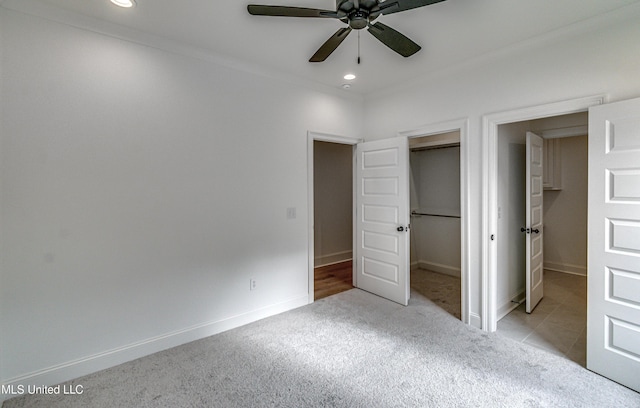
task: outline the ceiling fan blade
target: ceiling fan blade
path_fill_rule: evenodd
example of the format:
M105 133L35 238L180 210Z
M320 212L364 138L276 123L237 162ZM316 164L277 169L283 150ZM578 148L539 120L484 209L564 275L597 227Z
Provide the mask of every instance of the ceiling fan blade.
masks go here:
M259 5L248 5L247 8L249 13L253 15L270 16L293 17L331 18L339 18L336 12L331 10L327 10L307 8L283 6Z
M368 33L369 32L380 41L394 51L405 57L409 57L419 51L421 47L407 37L395 30L379 22L369 25Z
M320 62L325 61L328 57L343 41L352 30L352 28L348 27L341 28L321 46L311 58L308 62Z
M386 15L389 14L400 12L433 4L441 2L447 0L388 0L379 4L379 13Z

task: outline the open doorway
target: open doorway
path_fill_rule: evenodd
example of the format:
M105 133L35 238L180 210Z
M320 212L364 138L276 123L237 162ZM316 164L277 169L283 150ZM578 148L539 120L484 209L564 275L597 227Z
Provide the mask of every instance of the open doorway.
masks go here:
M497 219L498 223L497 264L496 296L497 332L510 338L566 357L582 365L586 366L586 287L587 259L588 121L588 112L582 112L539 119L502 124L498 126L497 138L498 156L498 182ZM525 148L527 132L534 132L544 138L543 227L544 231L543 298L531 313L526 313L525 305L526 221L525 201L526 167Z
M455 317L461 320L461 236L460 131L456 131L424 137L418 137L409 139L410 164L411 250L411 289L422 295Z
M363 139L309 131L307 136L308 198L308 297L308 302L313 303L315 299L316 266L325 268L324 272L330 275L335 273L329 270L335 265L345 262L352 261L353 251L353 228L354 222L353 197L354 191L353 186L354 180L353 176L355 147ZM337 178L343 183L349 183L349 196L339 200L331 200L329 193L325 194L322 185L331 185ZM322 215L320 223L324 223L327 217L331 218L330 203L334 201L345 201L339 204L344 212L345 204L351 214L350 218L342 212L341 218L326 220L332 226L319 225L316 233L316 212L329 215ZM341 170L338 175L331 173L332 162L333 158L331 154L331 150L337 150L343 153ZM339 238L340 245L336 245L329 242L328 233L335 233L334 224L343 224L338 226L344 235ZM322 194L317 205L323 207L316 209L315 177L323 178L317 194ZM345 269L352 269L351 281L346 276L341 285L347 286L354 283L353 267L346 264ZM316 162L316 146L320 146L321 151L328 150L319 154ZM347 232L345 223L351 228ZM316 168L320 169L316 177ZM346 189L346 184L339 189ZM324 142L323 146L315 144ZM320 245L315 245L318 240ZM348 166L350 170L344 168Z
M417 151L408 156L415 156L422 147L444 147L443 152L449 150L448 155L457 159L458 169L451 169L444 178L450 180L450 185L459 188L457 195L448 187L446 200L438 204L434 202L438 215L450 215L454 217L437 217L415 214L411 219L412 253L410 254L412 270L411 283L412 290L422 293L428 289L415 289L421 284L419 276L415 276L416 267L424 266L438 270L432 276L445 282L432 282L437 279L425 279L425 283L429 283L434 290L446 286L445 295L452 299L446 301L456 309L451 314L465 323L480 328L482 327L481 315L473 309L470 287L471 282L470 269L470 262L472 258L470 251L470 198L469 170L469 145L468 141L469 127L468 118L454 120L436 123L401 132L399 136L408 137L410 151L412 148ZM452 232L451 225L447 228L452 233L438 243L447 247L447 259L435 258L427 259L428 263L420 263L420 256L414 245L420 241L420 223L430 217L432 222L442 222L457 225L457 232ZM422 204L417 198L416 191L412 185L410 193L411 209L420 212ZM481 306L478 298L476 309L479 310ZM428 207L430 200L422 200ZM461 314L457 315L458 303ZM425 215L430 209L426 208ZM450 151L447 146L452 146Z
M353 239L353 216L353 146L344 144L314 140L313 150L314 198L314 301L353 288Z

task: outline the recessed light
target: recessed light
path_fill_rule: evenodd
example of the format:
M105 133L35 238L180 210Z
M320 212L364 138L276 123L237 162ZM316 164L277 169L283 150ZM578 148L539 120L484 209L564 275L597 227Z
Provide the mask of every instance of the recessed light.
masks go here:
M352 74L346 74L343 78L346 80L352 80L356 78L356 75Z
M125 8L130 8L134 6L135 4L134 0L110 0L112 3L118 6Z

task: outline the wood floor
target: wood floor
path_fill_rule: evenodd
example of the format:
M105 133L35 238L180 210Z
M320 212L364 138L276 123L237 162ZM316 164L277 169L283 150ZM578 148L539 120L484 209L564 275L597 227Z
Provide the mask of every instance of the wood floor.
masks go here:
M353 288L352 261L350 260L341 263L319 267L314 269L314 299L316 300L336 294Z

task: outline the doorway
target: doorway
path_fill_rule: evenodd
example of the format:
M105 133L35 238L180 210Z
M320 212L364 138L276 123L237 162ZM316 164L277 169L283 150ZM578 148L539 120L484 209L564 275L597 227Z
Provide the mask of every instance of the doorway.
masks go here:
M425 297L456 318L461 320L461 249L460 150L460 132L456 131L425 137L417 137L409 140L411 230L411 246L410 250L411 266L411 290Z
M411 130L400 132L399 136L409 138L409 146L417 147L421 142L425 148L431 145L439 145L443 147L447 144L455 143L450 139L453 134L458 136L458 158L459 168L457 180L451 182L459 186L459 205L457 213L439 215L459 215L459 219L453 218L449 220L459 223L459 245L456 251L459 261L459 281L444 283L451 288L459 289L459 294L452 295L460 302L460 320L465 323L481 329L482 325L481 314L472 310L470 265L472 259L470 242L471 236L470 216L471 208L469 201L470 195L469 157L470 157L468 136L469 132L469 121L466 117L422 126ZM457 278L442 273L432 276L446 280ZM457 273L457 266L453 270L445 268L439 272L452 272ZM412 287L419 283L419 279L412 279ZM451 203L453 199L449 197L447 202ZM412 196L410 201L416 202ZM480 309L479 301L476 308ZM414 254L411 259L416 259ZM414 223L414 217L410 221ZM450 255L451 259L456 255ZM437 217L442 219L447 217Z
M503 238L498 242L497 293L497 332L510 338L566 357L584 366L586 362L586 298L587 226L588 114L585 112L498 125L498 235ZM525 153L526 135L529 131L544 137L545 163L543 189L544 262L543 297L538 306L528 314L525 307L526 235L523 231L525 225L525 184L526 162Z
M307 137L308 189L308 243L308 302L313 303L316 298L316 268L318 266L319 296L323 297L353 287L354 279L352 263L354 214L353 205L353 176L355 147L362 139L309 131ZM338 191L341 199L333 200L329 195ZM342 164L336 168L332 165L332 160L339 160ZM339 207L339 216L334 214L333 204ZM318 169L318 192L316 195L316 169ZM337 234L342 235L330 239ZM320 197L316 203L316 196ZM319 153L316 158L316 149Z
M482 289L482 328L487 331L496 331L498 318L497 294L498 268L498 241L504 237L499 236L498 221L498 126L505 124L554 117L570 114L585 112L592 107L603 104L605 98L599 96L578 99L487 115L483 117L483 122L485 142L485 149L483 153L483 160L485 164L483 180L484 200L482 250L485 255L483 260Z
M353 239L353 219L352 215L353 199L353 146L338 143L314 140L314 233L314 300L330 296L353 288Z

